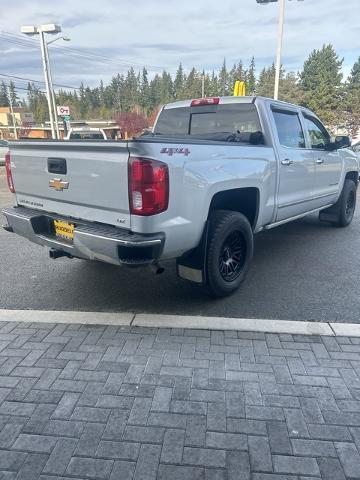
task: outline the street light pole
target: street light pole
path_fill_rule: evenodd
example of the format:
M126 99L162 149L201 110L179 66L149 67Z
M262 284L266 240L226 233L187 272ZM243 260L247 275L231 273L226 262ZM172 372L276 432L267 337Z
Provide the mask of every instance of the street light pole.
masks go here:
M276 54L275 71L274 94L274 99L277 100L279 91L279 85L281 69L281 60L283 37L284 24L285 8L285 0L256 0L257 3L261 5L265 5L279 1L279 19L278 28L277 47ZM299 0L297 1L303 1Z
M8 86L8 91L9 103L12 120L14 132L14 137L16 141L18 139L16 125L16 121L13 108L12 96L10 88Z
M45 43L45 48L46 60L48 69L50 89L51 95L51 100L53 109L54 119L56 134L57 139L60 139L60 133L58 119L56 104L56 98L53 86L52 75L50 66L48 46L53 43L61 39L65 41L70 41L70 38L63 36L54 39Z
M281 68L281 58L283 38L284 23L285 9L285 0L279 0L279 21L278 28L277 47L276 56L275 73L274 96L275 101L278 99L279 87Z
M45 57L47 65L48 74L49 82L49 87L50 91L54 123L54 128L56 132L56 136L55 138L59 139L60 137L60 133L59 129L57 113L56 104L56 100L53 86L52 77L49 59L48 47L48 43L46 42L44 43L45 51Z
M56 138L55 126L54 122L53 111L52 97L50 85L48 65L44 32L39 28L40 43L42 59L43 67L45 82L47 98L49 113L50 124L51 126L52 138Z
M54 34L61 32L61 26L54 24L46 24L38 27L33 25L21 27L21 32L27 35L33 35L38 34L40 38L40 42L42 61L45 81L47 102L48 104L49 116L52 134L52 138L59 138L59 129L57 121L55 96L53 88L50 68L48 51L47 47L50 42L46 43L45 38L45 33ZM65 39L65 37L59 37Z

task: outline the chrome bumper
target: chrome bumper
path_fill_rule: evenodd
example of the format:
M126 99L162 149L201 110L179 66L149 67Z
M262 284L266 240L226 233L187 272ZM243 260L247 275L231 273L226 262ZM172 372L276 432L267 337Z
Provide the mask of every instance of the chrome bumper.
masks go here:
M160 258L165 240L165 235L162 233L147 235L135 233L117 227L78 220L22 207L5 208L3 212L8 222L4 229L24 237L35 243L75 257L93 260L97 260L117 265L127 265L132 266L148 264ZM74 238L71 244L56 237L53 231L53 219L63 220L74 224Z

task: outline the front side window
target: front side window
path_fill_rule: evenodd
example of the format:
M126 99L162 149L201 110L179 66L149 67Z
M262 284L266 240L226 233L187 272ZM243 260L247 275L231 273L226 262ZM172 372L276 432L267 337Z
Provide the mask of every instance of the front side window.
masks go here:
M283 146L291 148L305 148L305 140L303 131L298 114L294 112L282 110L273 110L273 114L277 130L279 141L279 143Z
M321 123L314 118L311 118L307 116L305 117L306 127L310 138L311 144L312 149L324 150L330 141L330 136L326 130Z

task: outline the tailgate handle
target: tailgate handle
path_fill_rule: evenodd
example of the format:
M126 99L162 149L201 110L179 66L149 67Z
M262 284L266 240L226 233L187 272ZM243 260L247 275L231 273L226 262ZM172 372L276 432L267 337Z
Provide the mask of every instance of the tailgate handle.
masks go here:
M47 159L48 171L49 173L60 174L66 174L67 170L66 159L62 158L50 157Z

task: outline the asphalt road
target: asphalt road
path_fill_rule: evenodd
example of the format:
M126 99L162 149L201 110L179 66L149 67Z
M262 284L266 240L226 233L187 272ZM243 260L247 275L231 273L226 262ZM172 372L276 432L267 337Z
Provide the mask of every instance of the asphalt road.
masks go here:
M360 261L360 207L351 226L345 229L338 229L319 222L316 216L311 216L299 221L256 235L254 261L246 281L236 294L226 299L213 300L200 288L177 278L174 263L167 263L165 273L156 276L148 269L129 270L95 262L65 259L50 260L47 250L15 235L0 230L0 308L20 309L65 310L158 313L259 318L349 322L360 323L360 292L359 283ZM0 167L0 208L12 203L5 184L4 168Z

